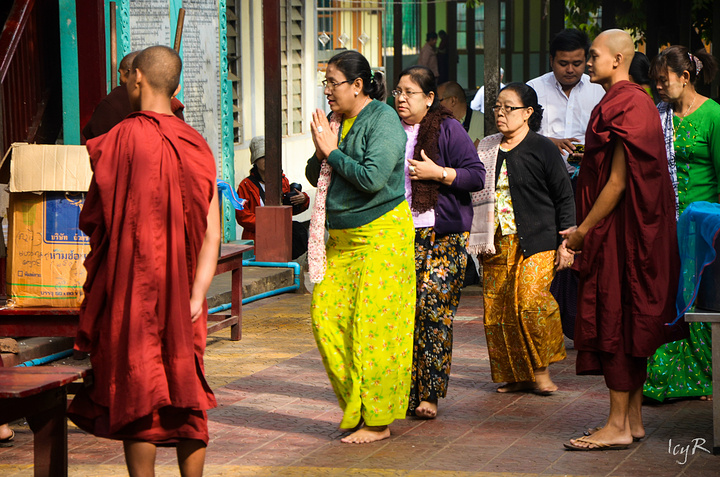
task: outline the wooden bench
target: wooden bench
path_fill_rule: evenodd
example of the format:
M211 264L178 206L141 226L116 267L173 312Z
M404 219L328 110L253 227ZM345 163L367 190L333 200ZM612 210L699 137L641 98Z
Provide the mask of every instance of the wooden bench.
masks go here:
M0 310L0 336L13 336L24 337L47 336L76 337L79 308L27 307L25 308L9 308ZM229 326L231 330L231 340L240 340L242 336L242 257L244 252L252 250L253 245L237 244L222 244L216 271L216 275L232 271L232 279L231 300L232 304L230 316L224 315L209 315L208 320L208 334L212 333Z
M707 311L696 308L694 312L685 313L685 320L688 322L702 322L711 323L712 347L712 363L715 368L712 376L713 384L713 400L712 404L713 410L713 454L720 456L720 312ZM719 391L718 396L714 396L715 390Z
M34 435L34 475L45 477L68 476L68 469L66 408L67 410L67 386L74 381L86 376L88 368L59 366L57 367L20 367L0 368L0 422L7 423L25 417Z

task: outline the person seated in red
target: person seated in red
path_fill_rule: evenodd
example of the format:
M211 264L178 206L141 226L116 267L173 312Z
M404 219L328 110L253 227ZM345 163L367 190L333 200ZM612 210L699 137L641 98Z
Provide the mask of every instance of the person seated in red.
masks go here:
M251 139L250 147L252 167L249 176L241 181L237 190L239 198L247 200L243 210L236 210L236 221L243 227L242 240L255 240L256 207L265 205L265 136L257 136ZM309 208L309 196L301 190L301 185L296 183L290 184L287 178L283 173L282 179L283 205L292 205L292 215L298 215ZM308 239L307 226L293 220L292 227L292 258L295 259L307 251Z

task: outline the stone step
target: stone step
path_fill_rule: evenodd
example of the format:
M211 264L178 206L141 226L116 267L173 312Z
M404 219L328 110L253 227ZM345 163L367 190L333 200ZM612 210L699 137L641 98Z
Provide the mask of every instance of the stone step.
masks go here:
M273 290L284 288L293 285L294 281L294 271L290 268L272 268L247 266L243 268L243 298L248 298L254 296ZM208 292L208 307L211 308L231 302L231 272L215 276Z

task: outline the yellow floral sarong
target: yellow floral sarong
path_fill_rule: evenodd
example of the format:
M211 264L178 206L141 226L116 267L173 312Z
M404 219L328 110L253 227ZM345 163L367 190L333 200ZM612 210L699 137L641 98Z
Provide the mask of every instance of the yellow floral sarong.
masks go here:
M405 417L411 380L415 300L414 229L409 205L404 201L394 209L367 225L351 229L330 230L330 238L327 244L327 269L323 281L314 287L311 314L314 334L326 371L344 414L340 427L348 429L356 426L362 418L367 426L382 426Z
M495 247L499 254L483 258L483 287L486 336L493 382L508 382L535 381L534 369L543 368L566 357L562 328L558 305L549 290L554 274L555 250L537 253L527 258L523 256L518 236L514 234L502 236L498 230L495 237Z

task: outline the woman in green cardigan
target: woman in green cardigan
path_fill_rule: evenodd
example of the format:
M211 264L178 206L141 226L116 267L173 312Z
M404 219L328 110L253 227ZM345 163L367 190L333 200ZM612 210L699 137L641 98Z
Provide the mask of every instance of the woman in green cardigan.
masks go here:
M386 94L384 78L381 73L373 74L366 59L356 51L344 51L329 61L323 86L332 112L327 119L321 109L314 112L311 127L316 153L307 161L306 176L318 189L311 221L309 251L310 278L315 284L311 312L314 335L331 383L344 413L340 428L355 431L341 440L348 443L367 443L387 438L390 434L389 423L405 417L411 380L412 352L415 305L414 228L404 189L404 156L406 135L394 110L383 102ZM325 223L329 230L329 242L323 243Z

